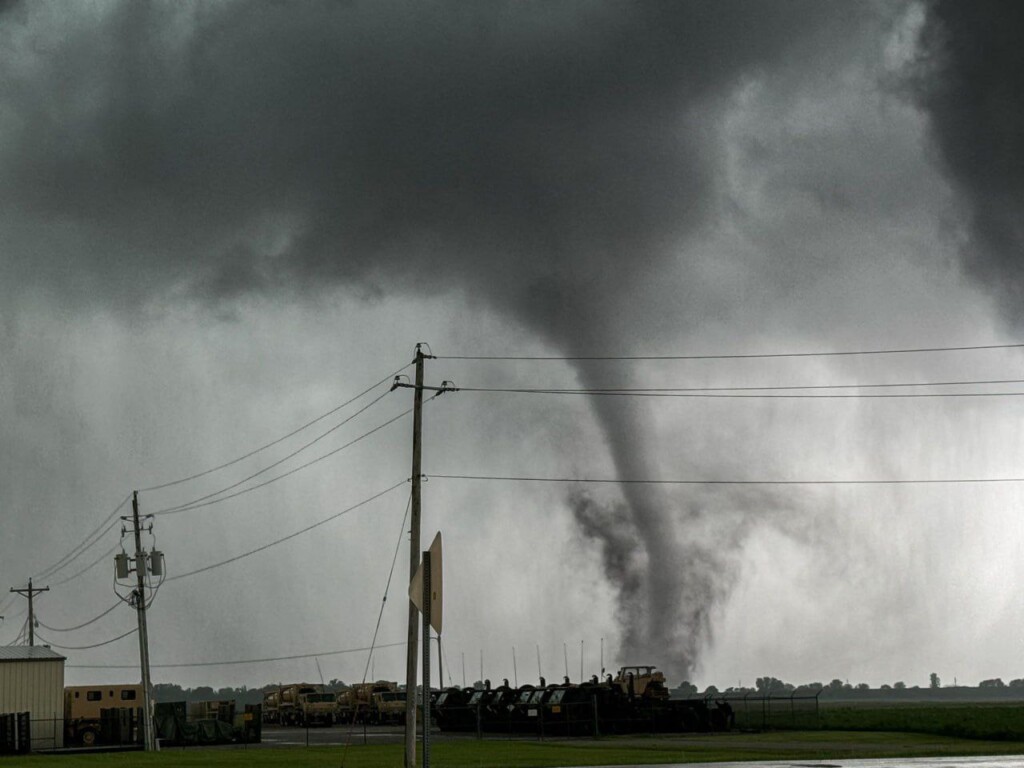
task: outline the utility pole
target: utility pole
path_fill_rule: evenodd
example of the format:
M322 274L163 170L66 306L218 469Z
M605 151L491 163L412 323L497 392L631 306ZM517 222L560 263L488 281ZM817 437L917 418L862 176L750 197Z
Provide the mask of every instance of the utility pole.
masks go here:
M17 593L28 598L28 612L29 646L34 646L34 627L35 623L34 614L34 606L33 599L35 594L42 592L49 591L49 587L38 588L34 588L32 584L32 580L30 577L27 588L11 588L9 591L13 593Z
M147 605L146 586L146 577L147 569L157 575L163 575L162 554L155 551L151 553L153 563L147 563L147 553L143 550L141 537L142 531L139 514L138 491L133 492L131 521L134 533L136 585L128 601L136 610L137 615L141 676L143 695L143 713L141 718L143 746L145 751L155 751L155 737L151 716L151 684L146 609ZM115 558L117 565L116 576L127 575L128 565L126 556L122 554ZM130 518L121 518L127 522Z
M419 567L420 550L421 504L422 411L423 397L424 362L427 357L422 350L422 343L416 345L415 370L411 488L410 566L409 577L410 583ZM416 706L418 619L418 610L410 599L408 610L407 663L406 686L406 717L405 768L416 768Z
M423 633L423 745L422 768L430 768L430 740L431 718L430 689L430 640L431 618L431 554L428 549L422 553L422 611Z
M424 387L424 361L435 356L423 352L424 343L417 343L415 358L415 384L401 382L397 376L391 390L402 387L414 389L412 466L411 483L410 565L409 580L410 584L419 568L420 558L422 451L422 411L424 390L430 390L439 394L456 390L446 381L439 387ZM416 704L418 632L418 610L411 599L409 603L407 650L405 768L416 768ZM429 697L429 687L423 694Z
M422 412L424 371L424 356L421 345L416 344L413 430L410 553L409 581L414 577L419 565L420 550L421 501ZM410 599L409 606L407 649L406 727L405 768L416 768L416 683L417 673L418 611Z

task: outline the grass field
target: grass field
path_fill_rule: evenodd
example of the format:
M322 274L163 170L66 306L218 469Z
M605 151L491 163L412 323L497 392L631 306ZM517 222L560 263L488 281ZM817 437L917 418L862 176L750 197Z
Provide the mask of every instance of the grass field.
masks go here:
M1024 741L1024 705L1016 704L903 704L896 706L874 705L828 705L820 708L819 727L829 730L875 731L880 730L934 734L973 739Z
M956 739L951 737L902 733L816 731L739 734L607 738L598 741L546 742L493 740L440 742L432 747L432 763L445 768L554 768L558 766L588 766L753 760L803 759L808 760L880 757L901 757L951 755L1024 754L1024 743ZM171 749L151 754L137 753L47 756L41 755L0 760L2 767L24 766L31 768L99 768L107 766L170 768L288 766L298 768L399 768L403 762L401 745L269 748L262 749L218 748Z

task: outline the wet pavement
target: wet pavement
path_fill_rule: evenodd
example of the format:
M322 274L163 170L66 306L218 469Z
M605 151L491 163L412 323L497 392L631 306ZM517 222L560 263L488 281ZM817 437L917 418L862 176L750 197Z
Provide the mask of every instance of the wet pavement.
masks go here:
M704 768L800 768L1024 768L1024 755L1008 756L944 757L909 758L881 758L838 760L792 760L727 762L637 766L608 766L604 768L693 768L696 764Z

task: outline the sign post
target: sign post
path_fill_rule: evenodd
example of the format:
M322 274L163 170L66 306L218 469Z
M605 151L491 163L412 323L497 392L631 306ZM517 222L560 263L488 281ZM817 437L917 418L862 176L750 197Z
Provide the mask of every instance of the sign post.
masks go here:
M442 552L441 535L438 531L428 551L423 551L419 567L414 575L409 587L409 598L421 612L423 617L423 680L422 684L423 718L423 731L422 740L423 757L422 764L423 768L430 768L430 724L431 720L430 693L430 632L431 626L440 636L442 629ZM407 696L411 695L415 698L415 691L407 691Z

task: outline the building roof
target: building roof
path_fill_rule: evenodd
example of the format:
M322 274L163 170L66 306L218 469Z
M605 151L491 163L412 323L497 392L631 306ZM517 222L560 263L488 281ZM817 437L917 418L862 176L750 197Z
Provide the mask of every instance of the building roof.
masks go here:
M0 646L0 663L7 662L32 661L65 661L66 658L48 647L42 646Z

